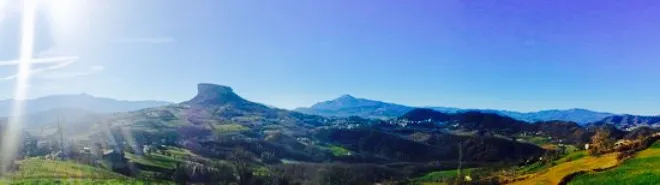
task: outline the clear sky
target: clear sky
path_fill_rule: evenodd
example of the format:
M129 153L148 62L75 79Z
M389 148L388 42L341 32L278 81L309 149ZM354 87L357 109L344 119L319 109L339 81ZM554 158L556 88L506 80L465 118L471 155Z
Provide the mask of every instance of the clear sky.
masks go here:
M232 86L238 94L250 100L284 108L306 106L344 94L416 106L446 106L466 108L491 108L524 111L547 109L582 108L621 113L660 114L660 1L637 1L603 0L596 2L576 1L519 0L478 1L474 0L409 1L371 0L284 0L274 1L228 0L57 0L57 4L42 2L39 9L35 55L41 58L63 57L67 59L33 66L39 72L32 75L29 96L34 97L56 94L87 93L98 96L132 100L151 99L179 102L192 98L200 81ZM6 62L17 58L20 14L16 0L0 0L0 60L6 63L0 66L0 98L12 98L16 66Z

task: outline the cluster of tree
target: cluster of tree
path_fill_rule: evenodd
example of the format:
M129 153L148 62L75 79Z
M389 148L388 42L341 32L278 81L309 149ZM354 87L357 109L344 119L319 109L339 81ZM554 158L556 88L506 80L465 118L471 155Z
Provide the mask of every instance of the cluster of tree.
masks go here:
M599 155L610 152L614 149L614 145L616 141L616 139L612 134L612 130L605 128L598 128L595 133L591 138L591 142L588 146L588 153L591 155Z
M399 169L396 165L391 167L373 164L320 163L311 163L279 164L269 165L259 162L259 156L255 155L249 151L241 148L235 148L226 159L227 163L218 162L208 163L200 163L189 161L179 164L172 175L174 181L181 184L199 183L206 184L218 184L223 185L227 184L250 185L264 184L269 185L337 185L355 184L358 185L364 184L404 182L415 175L419 175L429 171L438 169L439 164L401 164L405 170Z
M303 145L298 142L293 142L291 136L283 136L279 139L269 140L252 138L248 138L241 135L235 135L230 137L222 137L215 140L207 141L191 141L189 145L194 147L184 147L196 153L213 158L227 158L230 154L233 148L239 147L251 152L259 156L263 156L263 159L267 161L267 163L278 163L280 159L288 159L304 161L317 162L327 161L330 155L328 151L322 150L316 146L312 145Z
M355 152L358 156L362 155L383 157L387 160L394 162L424 162L440 160L441 161L456 161L459 157L459 145L463 153L464 160L469 161L493 162L504 161L522 161L528 158L543 154L544 150L535 145L517 142L502 138L486 136L459 136L443 133L434 133L429 139L424 142L417 142L401 136L376 129L360 128L362 129L328 129L320 130L315 137L319 140L336 144Z
M451 115L433 110L432 109L422 108L418 108L410 111L400 117L399 118L399 119L403 119L411 121L426 121L430 120L433 122L441 122L448 121L451 119Z
M633 140L636 139L642 139L647 137L651 137L653 134L657 132L657 130L649 127L642 127L635 129L627 133L623 136L623 139Z
M469 111L471 112L460 113L453 115L453 121L459 124L462 129L469 130L486 130L506 134L512 134L530 130L533 126L526 122L517 120L512 118L492 113L487 113L477 112Z
M319 130L315 136L316 139L319 140L340 145L349 150L374 156L383 156L395 161L426 161L431 160L439 156L438 150L434 150L433 146L426 144L412 141L393 134L383 132L373 129L361 129L327 129Z
M173 180L180 184L188 184L195 183L210 184L227 185L231 184L244 185L286 185L291 184L289 180L282 176L272 173L268 170L263 168L254 154L241 148L235 148L227 158L228 163L217 162L205 163L200 163L188 161L178 164L172 175Z
M638 127L641 126L649 126L653 125L658 124L660 123L660 116L646 116L626 115L614 115L616 116L611 116L600 121L593 123L595 125L616 125L621 128L625 128L625 129Z
M642 127L626 133L610 126L601 126L596 129L595 134L591 138L588 151L590 155L599 155L611 152L620 152L619 156L620 160L628 157L636 152L647 148L654 142L660 138L654 134L656 130L646 127ZM617 139L623 139L624 142L616 143Z
M660 139L660 136L655 135L655 129L650 128L646 127L641 127L630 132L624 136L624 140L625 139L633 141L625 145L615 147L615 150L619 152L618 156L617 156L619 160L623 160L632 157L633 154L637 152L645 149L652 146L651 145L655 142Z
M340 185L352 184L359 185L364 184L364 185L377 183L380 182L391 182L406 179L406 176L402 172L395 169L371 164L347 164L335 163L331 164L327 163L321 164L285 164L273 166L272 170L275 175L283 178L281 179L289 179L289 184Z
M527 122L521 121L505 116L498 115L498 114L473 111L462 112L451 114L447 114L430 109L418 108L419 109L414 109L398 118L402 120L425 122L431 121L432 123L441 122L450 123L441 127L450 126L454 129L468 130L470 131L479 130L483 130L497 133L508 134L513 134L533 130L533 126Z
M564 121L548 121L544 122L538 122L534 123L534 131L541 132L545 135L561 140L563 144L581 145L589 142L593 132L588 131L587 129L581 126L574 122Z
M620 160L626 159L632 157L633 154L649 147L655 142L660 139L660 137L656 136L647 136L649 137L645 137L641 138L632 144L627 146L617 148L620 152L617 157Z

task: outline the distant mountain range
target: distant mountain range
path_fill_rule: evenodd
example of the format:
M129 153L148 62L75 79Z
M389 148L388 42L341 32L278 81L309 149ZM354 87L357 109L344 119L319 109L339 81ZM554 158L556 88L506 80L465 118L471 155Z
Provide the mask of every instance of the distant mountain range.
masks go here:
M142 139L135 139L137 143L147 142L152 138L163 138L174 139L177 143L196 153L221 156L237 147L244 147L259 156L265 155L265 151L277 151L272 153L275 158L308 162L318 162L332 160L362 163L372 161L390 162L413 161L454 161L457 157L456 148L462 141L466 148L465 158L474 161L515 161L543 154L543 149L530 144L514 142L509 139L473 137L469 135L459 136L446 133L434 133L422 140L413 141L409 139L413 133L397 126L381 120L374 119L327 117L312 115L270 107L244 99L234 92L232 88L220 85L202 83L198 85L198 92L191 100L180 103L128 112L114 114L105 119L101 125L107 125L97 130L102 133L115 129L124 132L130 131L134 135L149 135ZM499 127L496 130L517 131L529 125L513 119L494 114L482 115L484 113L469 114L463 116L456 116L451 120L458 122L467 129ZM362 116L393 115L405 114L413 108L346 96L341 96L337 102L328 102L314 107L326 110L340 109L347 105L363 105L378 110L376 114L362 114ZM339 146L351 151L349 155L334 155L328 150L328 146ZM484 118L488 120L478 123L471 123L470 121ZM360 109L350 110L359 113ZM429 132L437 129L430 128ZM110 141L97 141L103 143Z
M100 113L104 113L121 112L137 110L146 108L166 105L172 103L161 101L129 101L98 97L93 96L86 94L80 94L76 95L56 95L43 97L34 99L24 100L25 106L24 114L32 114L50 110L63 108L70 109L78 109ZM0 117L5 117L11 114L12 104L13 106L13 100L0 100Z
M539 121L534 124L514 119L510 117L496 114L473 111L460 112L454 113L444 113L426 108L417 108L390 122L400 124L404 122L406 127L411 127L434 128L428 124L436 126L443 126L452 130L475 131L484 133L487 132L493 132L501 134L505 136L517 137L519 133L527 133L525 135L532 133L537 136L542 135L546 137L555 138L557 142L575 144L586 143L590 141L592 136L597 129L608 129L614 138L621 138L625 136L628 138L637 138L637 135L648 135L653 133L653 129L649 128L640 129L628 135L623 131L616 129L623 119L634 119L630 117L612 116L603 120L608 120L607 125L592 123L594 124L580 125L574 122L557 120L549 121ZM660 121L660 118L651 119L651 117L645 117L643 121L648 122ZM634 129L624 129L631 132Z
M617 115L615 116L611 116L594 123L594 125L613 125L619 128L627 130L632 130L639 127L644 126L655 128L660 128L660 116L648 116L626 115Z
M58 121L69 122L86 122L86 120L96 120L107 113L118 113L127 112L150 108L194 105L192 110L207 114L212 108L221 109L216 105L223 105L221 117L241 115L245 116L256 113L258 117L272 117L276 115L290 115L290 113L283 110L261 104L248 101L235 94L231 88L212 84L199 84L198 89L199 93L191 100L178 104L161 101L129 101L91 96L87 94L71 95L55 95L35 99L25 100L26 106L25 114L30 115L26 121L31 122L26 126L52 125ZM581 125L592 124L600 125L605 124L615 125L619 128L630 129L641 126L660 127L660 117L648 116L624 115L593 111L584 109L548 110L526 113L513 111L486 109L465 109L449 107L425 107L423 108L447 114L452 114L473 112L490 113L510 117L514 119L531 123L557 120L574 122ZM415 107L355 97L349 95L343 95L335 99L315 104L308 108L296 108L295 112L328 117L344 118L354 116L371 119L383 119L398 118L418 108ZM11 112L12 100L1 100L0 105L0 117L7 117ZM203 115L190 116L187 121L197 122L198 117Z
M419 122L442 123L456 124L454 125L464 130L468 130L472 131L477 130L492 131L496 131L508 133L516 133L528 130L534 126L523 121L517 120L507 116L504 116L493 113L487 113L474 111L470 111L454 113L444 113L426 108L417 108L412 110L397 119L400 119Z
M356 98L350 95L342 95L336 99L318 103L308 108L298 108L294 110L302 113L333 117L342 117L357 116L366 118L383 119L401 116L414 108L397 104L358 98Z
M294 110L303 113L325 116L338 117L360 116L366 118L372 118L385 119L398 117L403 115L416 107L413 107L397 104L359 98L348 95L343 95L336 99L315 104L308 108L298 108ZM527 112L527 113L503 110L481 109L464 109L448 107L425 107L444 113L456 113L472 111L497 114L528 122L549 121L555 120L570 121L582 124L590 123L602 120L616 114L610 113L600 112L583 109L549 110L545 110L534 112Z
M502 110L482 110L474 109L477 111L490 113L494 113L514 118L520 120L529 122L548 121L558 120L575 122L581 124L585 124L594 122L599 121L611 116L616 115L612 113L599 112L585 109L581 109L573 108L575 109L553 110L545 110L533 112L526 112L526 113L510 111Z

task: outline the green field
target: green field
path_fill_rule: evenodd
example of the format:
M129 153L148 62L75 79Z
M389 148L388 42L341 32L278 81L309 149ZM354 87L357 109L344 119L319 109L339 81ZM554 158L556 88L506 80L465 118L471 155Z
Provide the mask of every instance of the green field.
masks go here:
M617 167L613 169L600 172L584 174L576 176L573 180L568 183L571 185L584 185L588 184L609 185L618 185L627 184L631 185L644 184L660 184L660 160L660 142L656 142L649 148L639 153L633 158L625 161Z
M214 125L214 133L219 134L231 132L238 132L247 130L250 129L246 127L238 124L217 124L219 125Z
M34 159L28 159L18 162L19 166L18 170L10 175L12 179L39 179L44 178L49 179L72 178L97 179L129 179L128 177L118 174L106 169L67 161L61 161L45 160L33 158Z
M437 171L431 172L421 177L413 179L414 184L442 184L446 183L451 180L455 179L458 175L458 170L446 170L442 171ZM468 169L463 169L462 172L463 175L468 175L475 171L477 169L475 168L472 168Z
M546 170L532 174L525 175L520 177L521 180L514 182L510 184L523 185L527 185L531 184L540 185L552 185L557 184L564 178L569 175L583 171L589 171L601 169L605 169L613 167L618 164L617 153L612 153L610 154L604 155L596 157L592 156L585 156L575 160L568 162L561 163L551 167Z
M137 163L143 165L159 168L168 169L174 169L181 161L171 157L163 155L157 154L153 154L140 156L132 154L127 152L124 156L132 162Z
M350 155L351 151L347 149L340 146L332 145L328 147L334 156L345 156Z
M526 142L541 146L542 145L544 145L550 143L551 139L548 139L550 138L544 136L528 135L518 135L517 137L521 140L525 141Z
M197 155L186 149L174 147L167 147L166 152L174 158L177 159L182 158L188 156L197 156Z
M0 180L0 184L15 185L55 185L64 184L87 185L148 185L173 184L175 183L159 182L150 182L138 180L132 180L128 179L124 180L104 180L82 179L34 179L30 180Z
M149 182L133 179L120 174L115 173L106 169L77 163L69 161L65 161L45 160L36 158L32 158L16 162L19 166L17 171L9 173L10 175L0 180L0 184L9 184L13 185L32 184L48 185L53 184L79 184L83 185L92 184L107 185L124 184L131 185L154 184L172 184L174 183Z
M574 152L567 155L555 161L556 164L573 161L576 160L583 158L589 155L587 153L586 151L577 151L579 152Z
M524 174L529 173L534 173L543 171L553 166L553 164L559 164L576 160L578 160L587 156L588 155L586 151L576 151L578 152L573 152L561 158L556 160L552 163L544 163L538 162L524 167L519 169L518 173Z

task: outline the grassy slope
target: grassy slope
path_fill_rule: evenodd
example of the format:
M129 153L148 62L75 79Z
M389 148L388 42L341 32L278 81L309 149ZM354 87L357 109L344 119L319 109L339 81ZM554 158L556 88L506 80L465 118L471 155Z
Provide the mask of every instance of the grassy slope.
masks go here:
M166 151L171 158L178 159L180 159L186 157L201 157L198 155L193 153L189 150L181 148L175 147L170 147L167 147Z
M15 185L36 185L34 184L43 185L56 185L65 184L88 185L147 185L168 184L173 184L175 183L152 182L143 181L137 180L129 180L131 179L123 180L106 180L84 179L29 179L25 180L0 180L0 184Z
M247 130L250 129L242 125L236 124L220 124L218 125L214 125L214 133L219 134L231 132L238 132Z
M565 177L572 174L582 171L589 171L593 170L609 168L613 167L617 165L616 153L612 153L614 154L610 154L598 157L587 156L570 162L562 163L550 168L546 171L531 175L527 178L523 180L512 183L512 184L517 185L552 185L557 184Z
M351 151L347 149L340 146L332 145L329 148L333 155L336 156L345 156L350 154L351 152Z
M160 184L162 183L147 182L134 179L113 172L103 168L100 168L68 161L57 161L38 159L34 158L32 159L28 159L18 162L20 168L16 171L11 173L10 176L0 180L0 184L77 184L128 184L132 185L151 184Z
M57 161L37 159L27 159L19 162L19 170L13 173L11 177L15 179L40 178L78 178L101 179L128 179L128 177L113 172L105 169L67 161Z
M124 156L132 162L137 163L144 165L149 166L166 169L172 169L176 168L176 165L182 161L175 159L171 157L158 154L153 154L141 156L135 155L127 152Z
M538 162L524 167L518 170L518 173L522 174L535 173L541 172L548 169L554 165L547 163L542 163ZM586 151L578 151L569 154L559 159L558 159L553 162L555 164L559 164L567 162L573 161L584 158L588 155Z
M459 171L455 170L445 170L443 171L439 171L431 172L421 177L417 178L413 180L414 184L429 185L437 185L446 184L451 180L457 177ZM472 169L465 169L461 172L465 175L470 174L473 170L474 172L475 168L470 168Z
M577 151L579 152L574 152L567 155L555 161L555 163L559 164L562 163L573 161L580 159L581 159L588 156L587 152L585 151Z
M184 158L189 157L194 157L200 160L205 160L212 161L212 160L199 156L186 149L174 147L167 147L166 151L167 155L162 155L156 152L147 155L141 156L129 153L125 153L125 157L131 161L137 164L148 167L149 168L144 169L140 169L137 179L151 179L160 173L158 169L164 169L171 170L175 169L177 165L185 160Z
M609 185L632 184L660 184L660 160L660 142L656 142L653 146L637 154L634 158L627 160L617 167L613 169L601 172L584 174L576 176L573 180L568 183L571 185L584 185L588 184Z

